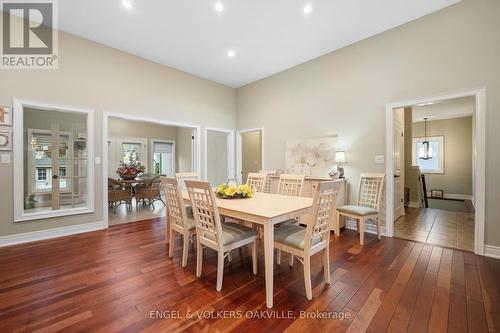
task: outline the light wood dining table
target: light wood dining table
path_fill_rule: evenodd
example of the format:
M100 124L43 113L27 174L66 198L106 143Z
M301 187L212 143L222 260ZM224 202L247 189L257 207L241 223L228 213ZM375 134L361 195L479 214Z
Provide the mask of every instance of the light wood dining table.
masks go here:
M274 264L274 229L275 225L293 218L307 214L312 207L313 199L306 197L299 197L265 193L254 193L253 198L241 199L225 199L217 198L216 202L219 212L223 216L254 223L263 226L264 232L263 241L265 265L266 303L268 308L273 308L273 286ZM186 203L190 203L189 195L186 190L182 194Z

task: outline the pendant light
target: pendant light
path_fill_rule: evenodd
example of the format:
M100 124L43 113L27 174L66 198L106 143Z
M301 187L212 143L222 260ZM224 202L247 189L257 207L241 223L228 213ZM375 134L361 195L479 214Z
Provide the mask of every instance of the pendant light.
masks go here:
M419 148L419 159L426 160L432 159L433 157L433 150L431 146L429 145L429 141L427 140L426 127L426 123L428 119L428 117L424 118L424 140Z

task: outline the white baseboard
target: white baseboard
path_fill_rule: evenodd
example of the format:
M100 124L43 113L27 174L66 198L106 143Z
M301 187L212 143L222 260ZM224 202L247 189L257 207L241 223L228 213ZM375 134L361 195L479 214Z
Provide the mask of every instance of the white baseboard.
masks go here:
M484 255L488 257L497 258L495 259L500 259L500 247L489 245L485 245L484 248Z
M377 234L377 228L375 223L370 222L365 224L365 232L368 233L373 234ZM356 221L353 219L349 219L349 217L346 221L345 228L351 230L357 230L357 228ZM385 230L385 226L381 226L381 235L387 236L386 235Z
M419 208L421 207L419 202L412 202L410 201L408 205L408 207L413 208Z
M104 229L106 229L106 227L102 221L98 221L100 222L95 222L76 225L45 230L30 232L19 234L4 236L0 236L0 247L31 242L36 241L71 235L93 231Z
M467 200L471 200L472 202L473 198L472 195L457 194L451 193L444 193L443 195L444 199L450 199ZM431 194L431 192L428 192L427 195L429 199L432 199Z

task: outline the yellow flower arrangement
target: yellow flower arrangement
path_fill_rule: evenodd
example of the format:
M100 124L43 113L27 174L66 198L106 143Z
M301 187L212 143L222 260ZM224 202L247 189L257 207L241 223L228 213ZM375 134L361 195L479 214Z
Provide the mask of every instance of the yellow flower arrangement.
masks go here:
M221 198L227 199L238 198L251 198L253 195L253 191L251 187L249 185L245 184L238 186L234 185L220 184L215 191L216 195Z

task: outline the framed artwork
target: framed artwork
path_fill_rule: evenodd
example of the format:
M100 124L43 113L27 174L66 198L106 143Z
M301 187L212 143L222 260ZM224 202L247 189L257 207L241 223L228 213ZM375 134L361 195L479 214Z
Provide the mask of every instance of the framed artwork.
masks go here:
M12 110L10 107L4 106L0 106L0 125L4 125L11 126L12 124Z
M291 140L286 142L286 147L285 162L287 172L295 174L302 174L310 176L314 176L329 177L329 173L335 164L335 158L337 139L337 135L333 136L321 137L298 140Z
M0 128L0 151L11 151L12 149L12 132L10 128Z

